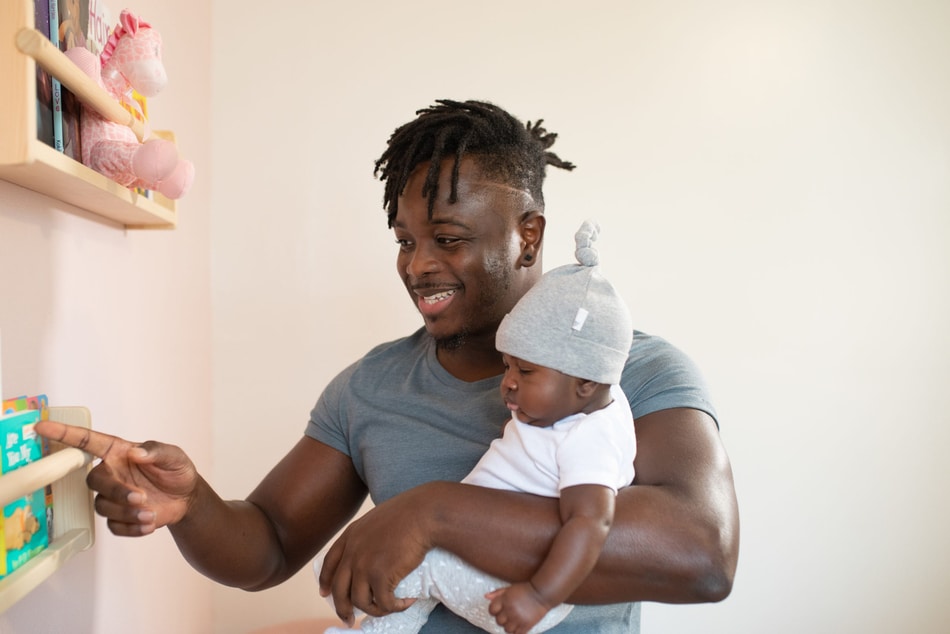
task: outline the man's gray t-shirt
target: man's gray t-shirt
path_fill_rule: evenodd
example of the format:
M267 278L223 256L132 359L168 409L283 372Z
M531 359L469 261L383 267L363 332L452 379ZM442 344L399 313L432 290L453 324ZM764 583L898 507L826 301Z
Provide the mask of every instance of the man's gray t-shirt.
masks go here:
M335 377L323 392L312 412L305 434L350 456L359 475L365 483L376 505L406 490L432 480L461 481L475 465L493 439L499 437L510 414L499 393L501 375L475 382L464 382L452 376L437 362L434 340L422 328L411 336L378 346ZM635 331L630 355L620 380L635 419L660 410L683 407L701 410L716 417L705 383L697 367L685 354L660 338ZM553 634L627 634L639 632L640 607L639 603L576 607L565 621L549 631ZM439 605L432 614L422 633L459 634L481 631Z

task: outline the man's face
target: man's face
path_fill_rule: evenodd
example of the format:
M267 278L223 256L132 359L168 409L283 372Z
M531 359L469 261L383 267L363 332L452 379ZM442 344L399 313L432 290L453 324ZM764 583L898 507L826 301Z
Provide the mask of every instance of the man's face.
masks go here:
M425 322L426 329L443 347L456 349L472 337L493 336L498 325L533 281L526 269L518 266L522 244L519 219L533 204L530 195L504 185L481 179L473 161L465 158L460 165L456 203L449 204L451 161L444 161L432 219L428 219L428 201L421 193L428 164L421 164L410 178L398 204L398 212L392 226L399 247L397 270Z

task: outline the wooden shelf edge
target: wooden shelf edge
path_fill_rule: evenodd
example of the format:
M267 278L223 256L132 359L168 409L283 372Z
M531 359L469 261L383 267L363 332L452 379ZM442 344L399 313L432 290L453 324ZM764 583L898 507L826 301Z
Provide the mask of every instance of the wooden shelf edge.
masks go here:
M116 223L128 229L173 229L177 223L177 210L174 201L168 201L170 209L153 199L148 199L100 174L37 140L31 142L27 160L19 163L0 165L0 178Z
M54 573L76 554L91 547L94 542L94 523L91 491L85 486L85 477L91 462L88 456L79 450L60 446L51 455L2 476L4 494L29 492L52 482L53 488L54 532L47 547L19 568L0 580L0 613L4 612ZM86 428L91 428L91 415L86 407L49 407L49 419ZM10 477L20 474L11 481Z
M68 560L78 553L91 547L94 541L92 531L87 529L73 529L52 543L47 548L21 567L0 581L0 613L5 611L47 579Z

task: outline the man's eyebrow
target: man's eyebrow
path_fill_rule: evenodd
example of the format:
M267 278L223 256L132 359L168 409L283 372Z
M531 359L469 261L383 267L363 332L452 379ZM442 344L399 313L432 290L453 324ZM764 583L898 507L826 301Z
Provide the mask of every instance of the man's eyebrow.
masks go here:
M472 230L471 226L461 221L451 217L445 218L435 216L430 220L430 224L435 225L446 225L460 228L466 230ZM405 224L398 217L393 223L393 228L405 228Z

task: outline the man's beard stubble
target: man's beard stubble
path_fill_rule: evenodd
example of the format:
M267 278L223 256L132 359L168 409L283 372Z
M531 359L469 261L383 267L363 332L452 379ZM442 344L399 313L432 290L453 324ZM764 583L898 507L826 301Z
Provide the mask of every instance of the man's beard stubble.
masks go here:
M500 258L489 260L486 264L487 279L494 280L494 284L483 284L476 303L486 312L493 312L493 307L504 300L512 284L512 272L511 261L506 251ZM484 333L473 330L471 322L465 322L458 332L436 339L437 348L449 351L456 351L464 347L471 336ZM492 336L501 320L500 316L497 322L491 323Z

